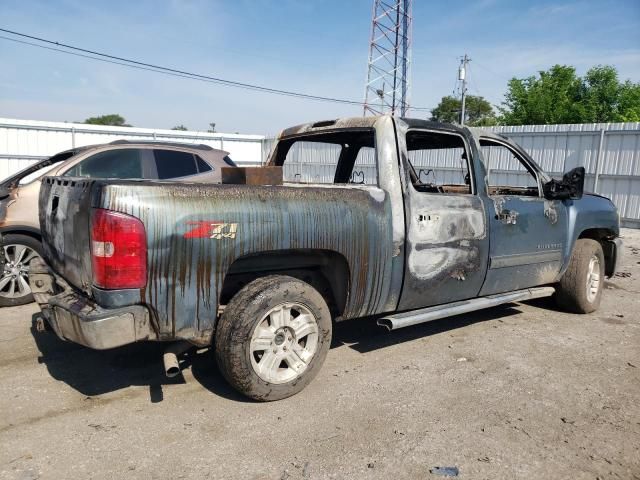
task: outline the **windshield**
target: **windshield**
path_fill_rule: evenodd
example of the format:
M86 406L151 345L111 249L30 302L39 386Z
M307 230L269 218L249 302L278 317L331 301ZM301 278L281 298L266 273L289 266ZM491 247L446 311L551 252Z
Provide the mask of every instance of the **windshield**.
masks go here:
M65 151L31 165L13 175L8 177L1 182L0 186L4 187L15 186L19 184L23 185L32 181L45 173L57 164L70 158L76 154L76 151Z

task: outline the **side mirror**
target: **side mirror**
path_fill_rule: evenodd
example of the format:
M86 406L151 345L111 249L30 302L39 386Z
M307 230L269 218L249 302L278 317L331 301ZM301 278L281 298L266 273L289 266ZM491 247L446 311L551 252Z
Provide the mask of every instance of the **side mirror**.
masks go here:
M543 186L544 198L551 200L563 200L568 199L577 200L581 198L583 194L584 187L585 171L585 167L577 167L566 173L560 181L553 179L545 184Z

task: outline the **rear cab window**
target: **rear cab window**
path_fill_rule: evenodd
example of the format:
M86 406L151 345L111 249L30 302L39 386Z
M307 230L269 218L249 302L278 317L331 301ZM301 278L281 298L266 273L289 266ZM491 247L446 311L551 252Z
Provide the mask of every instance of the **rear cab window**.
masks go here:
M371 129L355 130L351 129L310 134L279 140L274 164L283 166L283 181L291 183L322 184L353 184L377 186L378 182L376 151L375 146L375 131Z

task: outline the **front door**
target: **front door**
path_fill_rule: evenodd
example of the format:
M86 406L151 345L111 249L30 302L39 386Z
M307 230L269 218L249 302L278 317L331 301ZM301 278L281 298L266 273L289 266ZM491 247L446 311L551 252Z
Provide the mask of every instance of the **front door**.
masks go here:
M507 144L491 138L480 138L480 144L488 174L488 200L490 240L489 269L480 295L488 295L521 289L555 282L562 266L563 253L567 239L567 216L566 207L562 201L549 201L542 197L539 175L534 165L523 155Z
M484 204L477 194L470 168L470 151L467 140L456 130L425 130L409 129L406 133L405 190L406 249L404 282L398 310L408 310L452 302L477 296L485 276L488 256L488 229L486 224ZM400 151L405 151L403 144Z

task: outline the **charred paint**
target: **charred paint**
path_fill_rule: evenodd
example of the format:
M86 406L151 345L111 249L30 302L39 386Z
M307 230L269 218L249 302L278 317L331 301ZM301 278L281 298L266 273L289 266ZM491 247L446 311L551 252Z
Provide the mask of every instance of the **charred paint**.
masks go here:
M389 292L392 251L391 213L388 198L376 187L300 187L294 186L266 187L235 185L199 185L155 184L147 182L133 189L126 185L106 185L100 203L101 207L123 212L140 218L145 225L148 239L149 261L148 281L142 300L155 308L161 334L183 338L207 338L214 328L220 291L228 269L235 260L247 255L282 250L322 250L335 251L347 260L350 270L348 298L344 319L381 313ZM230 228L222 232L219 238L212 241L211 218L215 218L218 225L237 225L232 238Z

